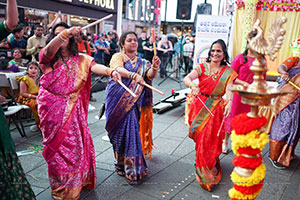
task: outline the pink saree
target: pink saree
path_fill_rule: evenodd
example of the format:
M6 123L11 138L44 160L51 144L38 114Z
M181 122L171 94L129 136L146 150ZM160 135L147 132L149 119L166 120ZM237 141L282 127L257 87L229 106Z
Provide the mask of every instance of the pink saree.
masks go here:
M39 95L37 99L38 105L38 111L40 119L40 128L44 137L43 144L45 147L43 155L48 165L48 174L52 192L53 199L79 199L81 190L83 189L91 189L95 188L96 184L95 155L93 143L88 126L87 119L91 78L90 67L94 64L93 58L83 55L72 56L65 64L58 63L54 66L54 70L43 75L40 81L41 86L39 91ZM48 64L47 59L40 55L41 64Z

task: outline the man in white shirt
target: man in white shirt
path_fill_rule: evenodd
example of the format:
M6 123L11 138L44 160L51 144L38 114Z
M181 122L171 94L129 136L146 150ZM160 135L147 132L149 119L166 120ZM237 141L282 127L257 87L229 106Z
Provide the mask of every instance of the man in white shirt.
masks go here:
M192 63L193 55L194 46L192 42L190 42L190 38L188 36L186 39L186 42L183 47L183 55L185 66L185 73L187 74L191 71L192 67Z

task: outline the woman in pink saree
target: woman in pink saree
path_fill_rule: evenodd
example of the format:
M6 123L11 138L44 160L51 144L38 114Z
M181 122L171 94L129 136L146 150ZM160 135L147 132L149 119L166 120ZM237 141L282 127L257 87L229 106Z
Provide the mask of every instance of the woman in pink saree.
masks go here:
M103 75L111 75L115 81L120 80L120 75L116 72L102 65L96 64L92 57L82 54L78 54L77 47L73 36L80 33L81 29L77 27L69 28L67 24L63 23L58 23L53 28L47 45L40 53L40 65L43 75L40 80L40 87L39 94L37 98L40 121L40 128L44 138L43 142L44 148L43 155L48 165L48 173L53 199L79 199L81 190L84 189L93 189L96 185L96 179L95 156L93 141L88 126L87 119L89 99L91 84L91 72Z

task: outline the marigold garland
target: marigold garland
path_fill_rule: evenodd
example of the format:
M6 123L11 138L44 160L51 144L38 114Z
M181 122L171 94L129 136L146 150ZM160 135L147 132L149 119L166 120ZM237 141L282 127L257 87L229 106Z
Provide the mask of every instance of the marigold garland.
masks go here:
M247 195L255 193L259 191L259 189L260 191L263 185L264 180L264 178L261 182L255 185L249 187L237 185L234 185L235 190L236 190L242 193Z
M262 116L263 117L252 118L248 117L246 113L242 113L242 114L235 116L232 120L232 127L235 132L237 135L246 134L250 132L251 131L258 129L263 126L267 123L267 119L266 118Z
M238 149L242 147L250 147L254 149L260 149L261 151L268 142L269 141L268 136L266 133L263 133L257 130L254 130L249 133L246 135L237 135L235 132L235 130L233 130L231 135L232 143L232 149L234 154L237 154Z
M254 155L258 154L262 151L259 149L254 149L250 147L248 147L242 148L242 147L238 149L238 153L237 155L243 154Z
M233 171L231 175L231 179L233 183L241 186L245 186L249 187L255 185L259 183L264 179L266 172L266 168L264 164L262 163L259 167L254 170L252 176L248 177L243 177L239 175L234 171Z
M251 200L256 198L261 191L260 189L258 192L257 192L253 194L245 195L242 193L233 188L232 187L229 191L229 194L232 199L245 200Z
M240 175L234 170L231 174L231 179L234 184L233 188L230 189L228 193L232 200L251 200L256 198L260 192L262 188L266 172L266 168L262 161L261 151L262 151L265 145L269 140L267 134L258 130L265 125L267 121L265 117L260 117L252 118L248 117L246 113L243 113L233 118L232 123L233 130L231 135L232 143L232 147L233 153L237 155L233 160L233 164L237 167L247 170L253 170L248 177L244 177ZM259 155L257 157L254 155Z
M260 164L261 166L262 161L262 157L260 154L258 158L247 158L243 156L238 156L233 159L232 163L236 166L243 168L250 169L254 169L258 167Z

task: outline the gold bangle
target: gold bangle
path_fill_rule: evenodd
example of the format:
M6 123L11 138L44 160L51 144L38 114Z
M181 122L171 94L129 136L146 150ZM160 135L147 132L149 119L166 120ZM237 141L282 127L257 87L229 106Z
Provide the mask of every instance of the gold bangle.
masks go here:
M137 76L137 73L134 73L132 81L133 79L134 81Z
M189 86L190 89L193 89L191 88L198 85L194 83L193 84L192 82Z
M111 76L112 72L112 69L108 68L107 69L106 67L105 72L107 76Z
M153 67L151 67L153 71L156 71L160 68L158 67L156 68L152 66Z

